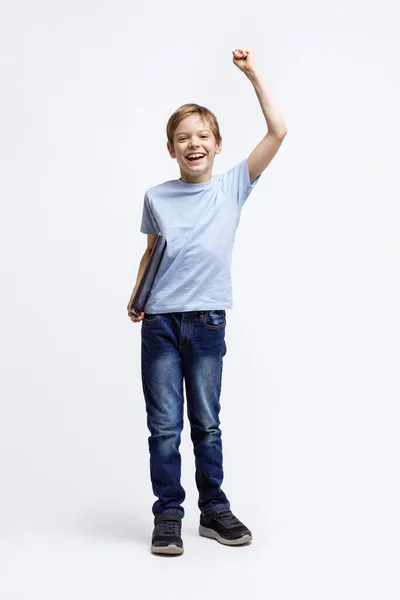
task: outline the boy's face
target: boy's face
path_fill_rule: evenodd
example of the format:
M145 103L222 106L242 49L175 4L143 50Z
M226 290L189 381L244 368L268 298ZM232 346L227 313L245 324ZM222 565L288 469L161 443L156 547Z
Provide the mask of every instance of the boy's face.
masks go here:
M184 118L179 124L174 135L174 148L167 141L167 147L172 158L176 158L180 168L182 182L191 183L202 183L208 181L211 177L214 159L215 155L220 153L222 148L222 141L217 144L208 122L201 119L200 115L196 114L192 114ZM204 156L193 161L187 156L193 153L198 153Z

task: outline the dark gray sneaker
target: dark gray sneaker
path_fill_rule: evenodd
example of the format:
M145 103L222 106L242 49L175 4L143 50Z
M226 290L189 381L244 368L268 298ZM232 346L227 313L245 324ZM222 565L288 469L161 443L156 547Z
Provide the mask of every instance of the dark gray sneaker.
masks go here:
M230 509L222 509L207 515L200 514L200 519L199 532L202 536L215 539L219 542L226 545L240 545L252 541L252 535L249 529L232 513Z
M183 542L181 536L181 517L175 514L166 512L164 513L157 513L154 517L154 528L152 536L151 549L151 553L175 555L183 553Z

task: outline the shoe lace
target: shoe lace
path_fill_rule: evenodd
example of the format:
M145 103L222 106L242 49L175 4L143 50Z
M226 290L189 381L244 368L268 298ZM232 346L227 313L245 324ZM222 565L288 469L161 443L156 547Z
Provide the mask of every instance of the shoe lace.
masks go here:
M179 536L180 534L180 525L179 521L175 520L162 520L157 523L157 529L159 534L163 535L163 534Z
M232 527L238 525L243 525L239 519L228 509L220 511L216 514L214 518L225 526Z

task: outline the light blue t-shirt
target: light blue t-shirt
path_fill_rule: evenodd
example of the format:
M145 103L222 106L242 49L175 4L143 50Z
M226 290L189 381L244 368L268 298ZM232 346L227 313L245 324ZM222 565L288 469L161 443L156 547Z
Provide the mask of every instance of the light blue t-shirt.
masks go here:
M141 227L140 231L146 234L154 234L160 231L165 236L167 245L149 297L144 309L148 313L161 313L224 309L232 309L231 259L235 234L240 219L241 209L260 177L251 184L249 176L247 157L225 173L213 176L205 183L186 183L178 179L168 181L150 188L145 192Z

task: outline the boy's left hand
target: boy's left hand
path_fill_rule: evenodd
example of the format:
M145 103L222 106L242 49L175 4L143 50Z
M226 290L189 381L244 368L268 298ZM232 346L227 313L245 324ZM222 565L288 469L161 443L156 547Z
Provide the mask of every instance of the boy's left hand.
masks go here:
M255 73L255 66L254 49L250 48L242 48L240 49L236 49L232 51L233 55L233 62L240 70L246 74Z

